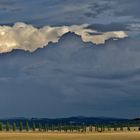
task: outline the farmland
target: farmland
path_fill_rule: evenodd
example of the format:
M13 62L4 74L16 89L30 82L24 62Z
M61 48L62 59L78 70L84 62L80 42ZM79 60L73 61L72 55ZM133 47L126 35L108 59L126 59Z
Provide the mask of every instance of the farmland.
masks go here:
M33 132L29 133L23 132L22 133L18 132L1 132L0 135L0 140L139 140L140 138L140 132L127 132L105 133L81 133L83 134L79 133L72 134L64 133L37 133Z

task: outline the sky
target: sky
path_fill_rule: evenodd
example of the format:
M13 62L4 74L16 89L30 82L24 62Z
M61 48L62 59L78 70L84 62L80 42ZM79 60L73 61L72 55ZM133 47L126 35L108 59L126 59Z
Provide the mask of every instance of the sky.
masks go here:
M75 116L111 117L124 118L133 118L140 117L139 107L140 107L140 51L140 16L139 11L140 0L81 0L0 0L0 118L19 117L42 117L53 118Z

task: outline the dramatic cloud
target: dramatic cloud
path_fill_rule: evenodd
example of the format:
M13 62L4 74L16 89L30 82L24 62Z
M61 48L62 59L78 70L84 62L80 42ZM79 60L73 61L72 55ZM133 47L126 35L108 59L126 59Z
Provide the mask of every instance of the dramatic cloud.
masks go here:
M32 52L38 48L42 48L50 42L57 43L60 38L60 37L69 32L72 32L76 34L76 35L80 35L83 41L86 42L91 42L97 44L101 44L105 43L105 41L111 38L122 38L127 37L127 34L123 31L117 31L100 33L97 35L93 35L99 33L95 30L87 28L89 26L87 25L83 25L63 26L57 27L45 26L39 29L32 26L33 25L28 25L24 23L17 23L13 26L0 26L0 53L9 52L13 50L14 49L20 49L30 51Z

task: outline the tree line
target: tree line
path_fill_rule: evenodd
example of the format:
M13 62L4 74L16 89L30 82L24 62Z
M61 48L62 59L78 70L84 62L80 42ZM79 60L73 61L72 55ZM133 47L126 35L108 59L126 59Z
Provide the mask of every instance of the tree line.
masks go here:
M22 121L18 123L15 122L13 123L12 124L7 121L8 122L4 123L0 122L0 131L21 131L19 132L26 131L32 131L49 132L47 131L55 132L53 131L62 132L60 131L67 132L94 132L92 131L96 132L100 132L109 131L114 130L112 131L117 131L118 128L121 132L122 131L124 130L124 126L122 125L112 125L114 126L110 125L86 125L84 124L80 125L64 124L66 125L62 124L53 125L37 123L33 122L32 124L27 121L23 125L23 122ZM126 127L125 125L125 129L127 128L127 131L130 131L131 126L127 125ZM139 130L140 132L140 128L139 126Z
M37 123L39 124L34 123L34 121L31 125L27 120L26 122L23 126L23 122L22 121L19 123L13 122L15 123L10 124L8 121L5 123L0 122L0 131L28 131L26 132L31 131L63 131L67 132L69 129L71 132L75 130L80 132L81 129L85 131L86 131L86 126L76 125L62 125L60 124L56 125L52 125Z

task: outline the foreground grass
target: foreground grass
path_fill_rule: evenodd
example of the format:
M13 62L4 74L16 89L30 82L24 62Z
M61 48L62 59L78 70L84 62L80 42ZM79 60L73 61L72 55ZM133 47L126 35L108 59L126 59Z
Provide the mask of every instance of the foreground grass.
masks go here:
M55 133L48 133L50 134L44 133L16 133L10 132L12 133L7 133L1 132L0 135L0 140L140 140L140 132L128 132L112 133L96 133L80 134L69 134L63 133L65 134Z

